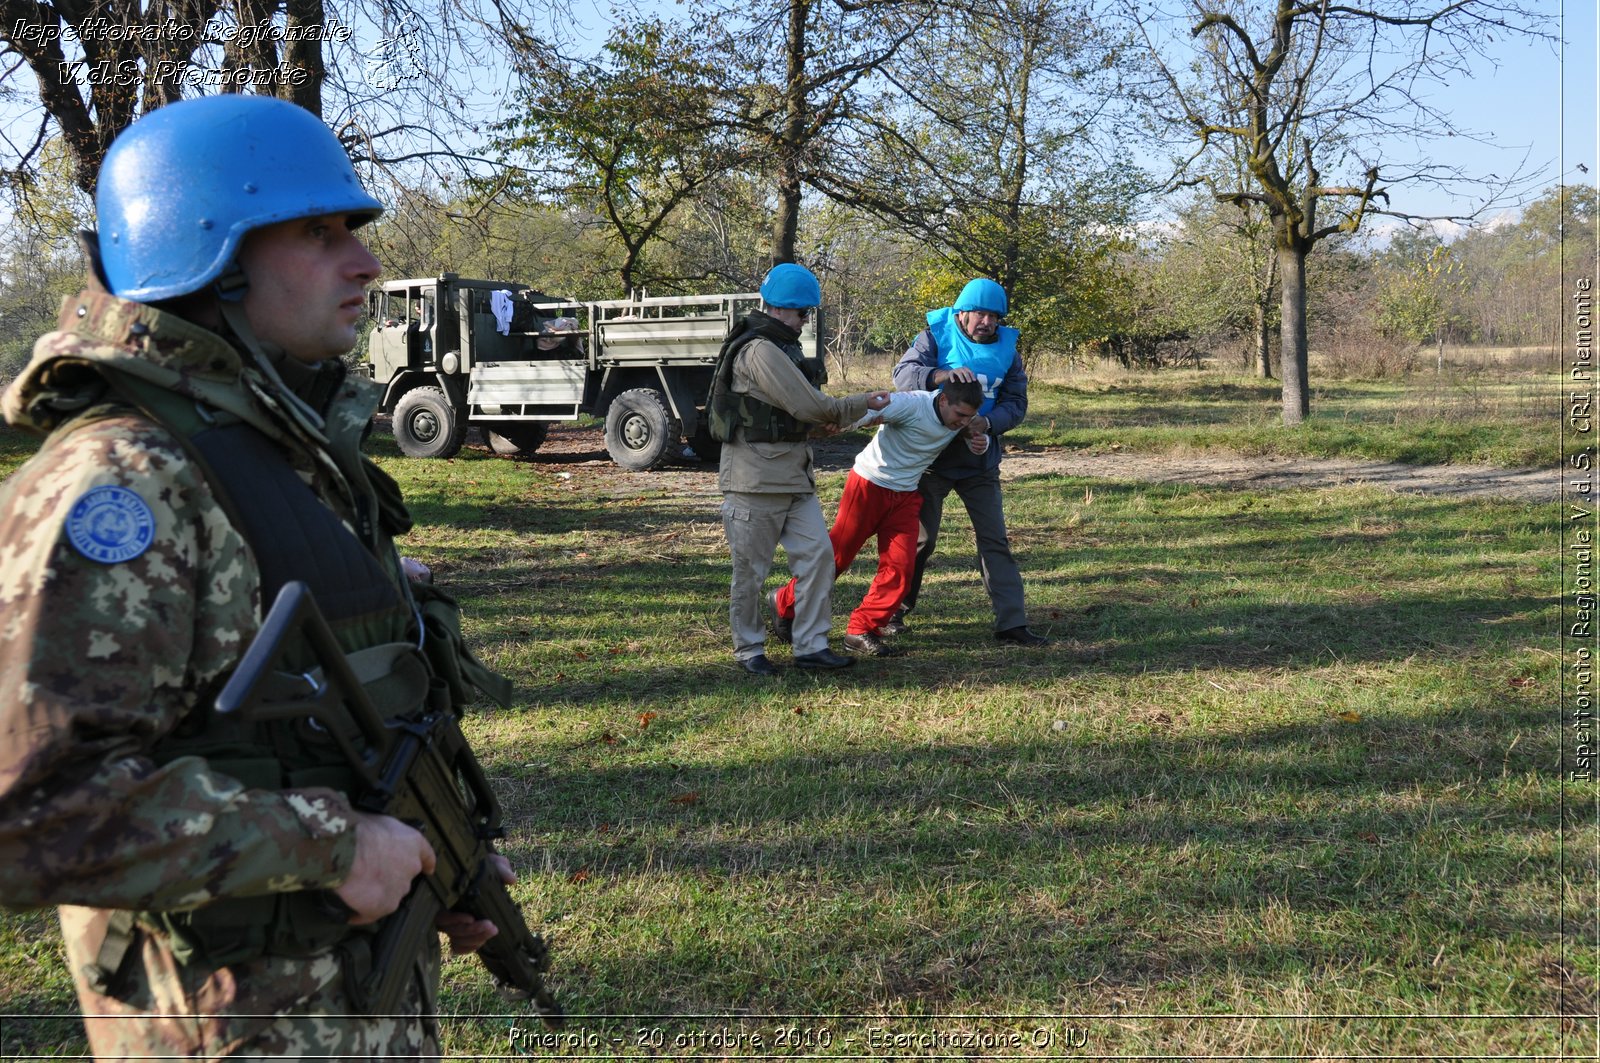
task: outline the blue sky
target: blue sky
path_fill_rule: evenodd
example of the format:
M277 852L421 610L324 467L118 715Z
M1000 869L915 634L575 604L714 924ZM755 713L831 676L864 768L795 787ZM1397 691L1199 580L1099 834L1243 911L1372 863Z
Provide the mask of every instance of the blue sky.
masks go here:
M1496 144L1492 147L1466 138L1433 139L1423 149L1411 144L1395 144L1395 155L1410 158L1423 154L1438 164L1458 167L1466 173L1509 175L1523 168L1534 175L1522 187L1522 197L1510 196L1479 215L1480 224L1515 209L1564 178L1569 183L1595 183L1600 171L1597 153L1597 99L1600 95L1600 47L1597 43L1596 0L1530 0L1530 7L1547 14L1546 29L1563 37L1562 45L1516 38L1498 42L1486 58L1474 60L1472 76L1453 83L1439 101L1461 129L1481 133ZM1417 184L1397 193L1391 205L1397 210L1424 216L1467 215L1482 203ZM573 43L587 40L597 47L607 33L610 0L579 0L571 6L565 34ZM681 0L616 0L620 5L668 17L683 17L687 9Z
M1566 183L1594 183L1600 170L1597 158L1596 104L1600 83L1597 79L1597 29L1595 0L1548 0L1543 6L1552 14L1548 29L1562 33L1565 43L1559 47L1522 40L1507 41L1496 50L1499 70L1480 62L1475 76L1452 87L1447 109L1465 126L1487 131L1503 146L1495 150L1465 141L1435 142L1439 161L1455 162L1477 173L1505 173L1515 168L1527 154L1529 164L1544 171L1533 191L1546 189L1564 177ZM1425 196L1420 199L1422 213L1447 213L1461 206L1445 197Z
M1476 62L1472 76L1452 84L1439 102L1461 128L1481 131L1498 144L1493 148L1462 138L1432 140L1425 149L1432 161L1476 173L1510 173L1521 167L1538 172L1522 189L1524 202L1562 179L1593 184L1600 175L1600 159L1597 155L1597 99L1600 95L1600 46L1597 42L1596 0L1529 0L1535 8L1548 13L1547 28L1565 39L1561 46L1517 38L1498 43L1490 60ZM597 47L607 34L610 0L575 0L548 33L574 47ZM1404 191L1391 203L1395 209L1422 215L1458 215L1470 212L1477 204L1418 186ZM674 0L618 0L620 5L680 18L689 16L690 6ZM1518 205L1513 197L1481 216L1483 222ZM1413 145L1395 145L1395 156L1415 157L1419 150ZM498 79L477 71L474 80L481 91Z

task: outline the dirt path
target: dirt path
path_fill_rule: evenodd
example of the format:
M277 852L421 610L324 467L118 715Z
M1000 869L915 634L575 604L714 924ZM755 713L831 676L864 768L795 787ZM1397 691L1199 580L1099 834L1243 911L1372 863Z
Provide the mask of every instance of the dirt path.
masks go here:
M1443 496L1490 497L1535 502L1559 501L1561 487L1558 469L1508 469L1486 466L1421 466L1342 459L1219 456L1213 455L1171 456L1140 454L1093 454L1078 452L1053 452L1043 450L1008 453L1003 467L1010 478L1045 473L1117 480L1218 485L1245 488L1322 488L1358 484L1386 487L1398 492Z
M1086 452L1053 448L1028 448L1008 450L1003 467L1006 480L1036 475L1056 475L1124 481L1201 484L1243 488L1322 488L1359 484L1386 487L1398 492L1443 496L1502 498L1530 502L1559 501L1561 484L1558 469L1507 469L1485 466L1419 466L1340 459L1285 458L1206 455L1177 456ZM651 473L629 473L611 464L599 429L554 425L545 444L530 458L515 458L552 471L604 481L612 494L626 494L649 488L667 488L687 496L717 496L714 467L692 459L678 459ZM861 444L859 438L839 442L825 441L816 446L818 468L833 471L847 470ZM481 445L473 433L471 445Z

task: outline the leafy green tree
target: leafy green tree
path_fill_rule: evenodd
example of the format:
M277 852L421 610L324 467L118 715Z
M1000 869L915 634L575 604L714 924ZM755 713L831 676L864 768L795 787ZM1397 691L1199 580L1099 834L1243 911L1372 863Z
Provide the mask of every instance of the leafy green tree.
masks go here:
M524 202L510 196L488 202L472 199L455 200L449 206L442 261L461 274L521 282L552 296L589 300L618 298L616 275L622 258L607 221L579 208L540 201Z
M869 355L899 356L926 322L909 283L923 252L873 217L851 206L824 201L808 212L799 253L822 280L823 310L830 358L841 383L849 382L854 366ZM888 387L887 377L862 382Z
M964 282L977 274L997 279L1011 294L1015 321L1034 344L1063 349L1105 332L1116 302L1113 264L1146 181L1119 158L1109 116L1122 54L1084 9L1064 0L981 0L940 10L928 31L913 39L883 72L893 90L851 116L852 151L815 179L819 190L837 201L860 205L932 253L913 284L925 307L947 303Z
M1247 339L1248 363L1263 380L1272 378L1270 336L1276 321L1276 262L1270 228L1263 212L1248 203L1242 210L1201 193L1179 212L1174 229L1160 239L1148 267L1152 301L1165 328L1185 331L1197 336L1229 334Z
M661 229L658 245L652 253L661 274L675 278L668 288L689 293L754 291L770 265L769 243L772 223L772 205L769 187L760 175L747 171L722 174L706 184Z
M32 187L0 226L0 383L8 382L27 362L36 337L54 327L62 299L79 291L84 284L86 266L77 239L78 230L93 227L93 204L73 182L71 158L65 144L57 139L42 146L40 166L26 177Z
M64 240L46 240L37 231L11 226L0 244L0 386L10 381L27 364L35 339L54 327L61 300L80 290L83 282L83 262L75 245Z
M363 231L363 238L382 264L385 278L402 278L435 276L445 270L458 270L447 250L450 226L449 207L435 191L402 186L391 187L388 208L382 216Z
M1445 337L1453 323L1457 301L1465 286L1464 265L1436 235L1428 233L1418 238L1396 241L1382 258L1392 263L1380 282L1377 299L1376 320L1380 331L1419 346L1432 340L1436 343L1437 368L1442 369Z
M679 281L652 267L646 253L675 212L686 207L698 192L747 161L747 148L723 120L714 86L715 72L694 40L675 25L659 21L618 24L606 42L600 61L594 64L534 57L524 66L516 117L500 125L499 150L508 161L529 164L512 187L526 195L550 195L604 219L621 252L617 273L623 292L657 279Z
M1528 206L1519 217L1469 230L1451 243L1451 252L1462 264L1464 292L1460 306L1460 322L1475 340L1496 345L1540 345L1553 348L1565 342L1560 334L1562 302L1567 296L1563 282L1580 275L1596 276L1596 189L1590 185L1556 185Z

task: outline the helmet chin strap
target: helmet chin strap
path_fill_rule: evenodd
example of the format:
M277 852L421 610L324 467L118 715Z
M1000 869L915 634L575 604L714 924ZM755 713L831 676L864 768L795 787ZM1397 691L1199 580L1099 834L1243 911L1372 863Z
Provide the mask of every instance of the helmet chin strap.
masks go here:
M222 317L234 335L250 354L257 368L273 386L277 400L297 423L318 439L325 439L325 423L322 417L287 385L276 367L276 363L288 354L280 351L276 358L256 335L248 320L242 300L249 282L236 262L230 264L216 280L213 289L218 298L217 304Z

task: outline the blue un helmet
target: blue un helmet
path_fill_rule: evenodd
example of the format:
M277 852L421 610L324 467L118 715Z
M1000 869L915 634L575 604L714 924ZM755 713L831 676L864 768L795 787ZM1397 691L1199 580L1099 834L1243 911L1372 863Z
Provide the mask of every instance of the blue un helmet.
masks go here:
M987 311L1003 317L1008 312L1008 299L1005 290L998 282L985 278L975 278L965 285L952 308L957 312L974 311Z
M125 129L110 146L101 169L96 197L102 259L109 287L118 297L150 303L199 291L225 273L247 232L283 221L328 214L350 214L352 228L379 216L383 206L362 188L350 159L332 131L315 114L287 101L256 95L225 94L176 102L149 113Z
M759 289L760 296L768 306L778 308L803 309L818 306L821 301L820 282L810 270L793 263L784 263L775 266L768 272Z

